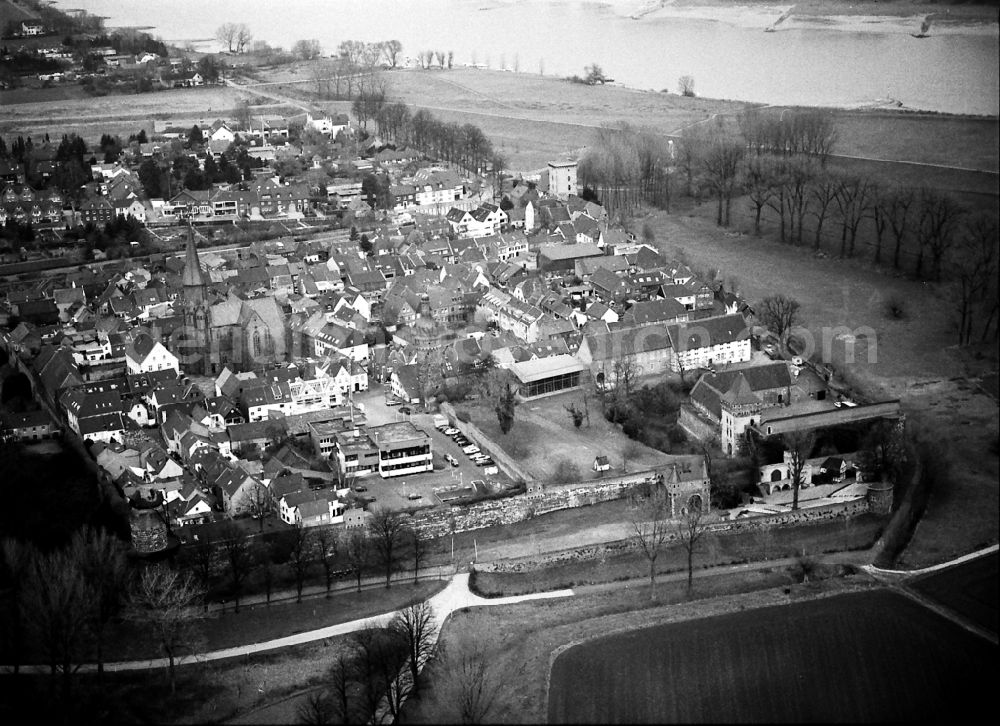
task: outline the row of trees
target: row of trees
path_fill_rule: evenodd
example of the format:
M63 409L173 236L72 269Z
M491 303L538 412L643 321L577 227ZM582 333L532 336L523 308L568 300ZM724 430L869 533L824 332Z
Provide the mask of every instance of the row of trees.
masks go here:
M426 559L427 543L423 535L401 513L375 508L367 527L341 533L327 528L295 528L267 541L251 537L245 530L234 524L226 527L219 538L204 537L181 550L184 567L194 573L206 592L220 585L217 575L223 575L227 594L233 598L234 609L238 611L250 579L255 576L263 587L268 603L279 581L289 581L296 589L296 601L300 603L305 584L321 573L328 597L337 577L345 574L355 579L359 592L363 577L379 571L385 578L385 587L390 588L393 574L405 570L407 560L411 564L415 582Z
M48 664L53 681L60 680L63 704L73 703L73 677L82 658L95 658L99 682L103 678L105 647L110 627L116 619L132 620L151 632L168 661L171 689L174 685L174 663L181 650L197 645L196 626L202 610L196 607L203 594L191 577L159 566L132 570L126 558L126 544L104 530L87 527L78 530L66 546L47 551L14 539L3 540L2 549L5 650L16 674L28 654L42 655Z

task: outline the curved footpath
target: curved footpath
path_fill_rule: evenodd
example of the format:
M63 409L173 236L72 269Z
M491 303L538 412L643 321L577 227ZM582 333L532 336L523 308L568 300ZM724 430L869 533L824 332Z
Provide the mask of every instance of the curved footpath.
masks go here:
M312 642L374 627L385 626L399 611L393 611L379 615L347 622L267 641L180 657L175 662L176 666L220 660L269 651ZM482 598L469 590L469 573L462 573L453 576L447 587L427 600L440 624L450 613L465 607L515 603L532 600L573 596L573 591L568 589L550 592L494 599ZM145 670L167 667L169 661L165 658L105 663L105 670L109 672ZM46 665L21 665L20 672L37 673L48 673L51 669ZM79 665L78 672L96 672L96 664L88 663ZM3 666L3 672L12 672L11 666Z

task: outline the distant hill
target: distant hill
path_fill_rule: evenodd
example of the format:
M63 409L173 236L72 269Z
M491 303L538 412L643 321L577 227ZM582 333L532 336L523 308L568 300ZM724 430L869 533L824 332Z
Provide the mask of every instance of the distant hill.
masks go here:
M18 23L25 20L38 20L39 16L33 9L15 0L0 0L0 32L5 31L9 23L13 22Z

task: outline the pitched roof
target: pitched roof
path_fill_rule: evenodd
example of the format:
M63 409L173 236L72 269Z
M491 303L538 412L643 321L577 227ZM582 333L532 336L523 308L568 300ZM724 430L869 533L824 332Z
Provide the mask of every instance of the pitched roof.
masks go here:
M693 323L667 324L667 333L675 350L682 351L696 350L728 343L747 338L749 333L746 321L741 314L728 315L701 319Z

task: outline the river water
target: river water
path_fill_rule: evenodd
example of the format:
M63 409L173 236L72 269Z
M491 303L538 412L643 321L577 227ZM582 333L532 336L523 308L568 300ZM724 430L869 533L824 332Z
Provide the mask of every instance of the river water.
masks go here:
M630 18L642 0L617 0L611 3L550 0L164 0L140 3L117 0L60 0L63 7L80 7L107 18L106 25L152 27L151 33L173 42L195 41L196 49L218 50L213 31L224 22L245 22L257 38L288 49L300 38L317 38L329 55L342 40L401 40L404 55L414 56L423 48L454 52L454 62L557 76L584 74L584 66L594 62L618 82L635 88L676 91L679 76L693 75L698 95L769 103L852 107L890 100L909 108L950 113L998 115L1000 83L997 23L931 27L929 38L913 39L921 18L832 17L807 21L793 16L770 33L764 32L790 5L696 9L665 9Z

